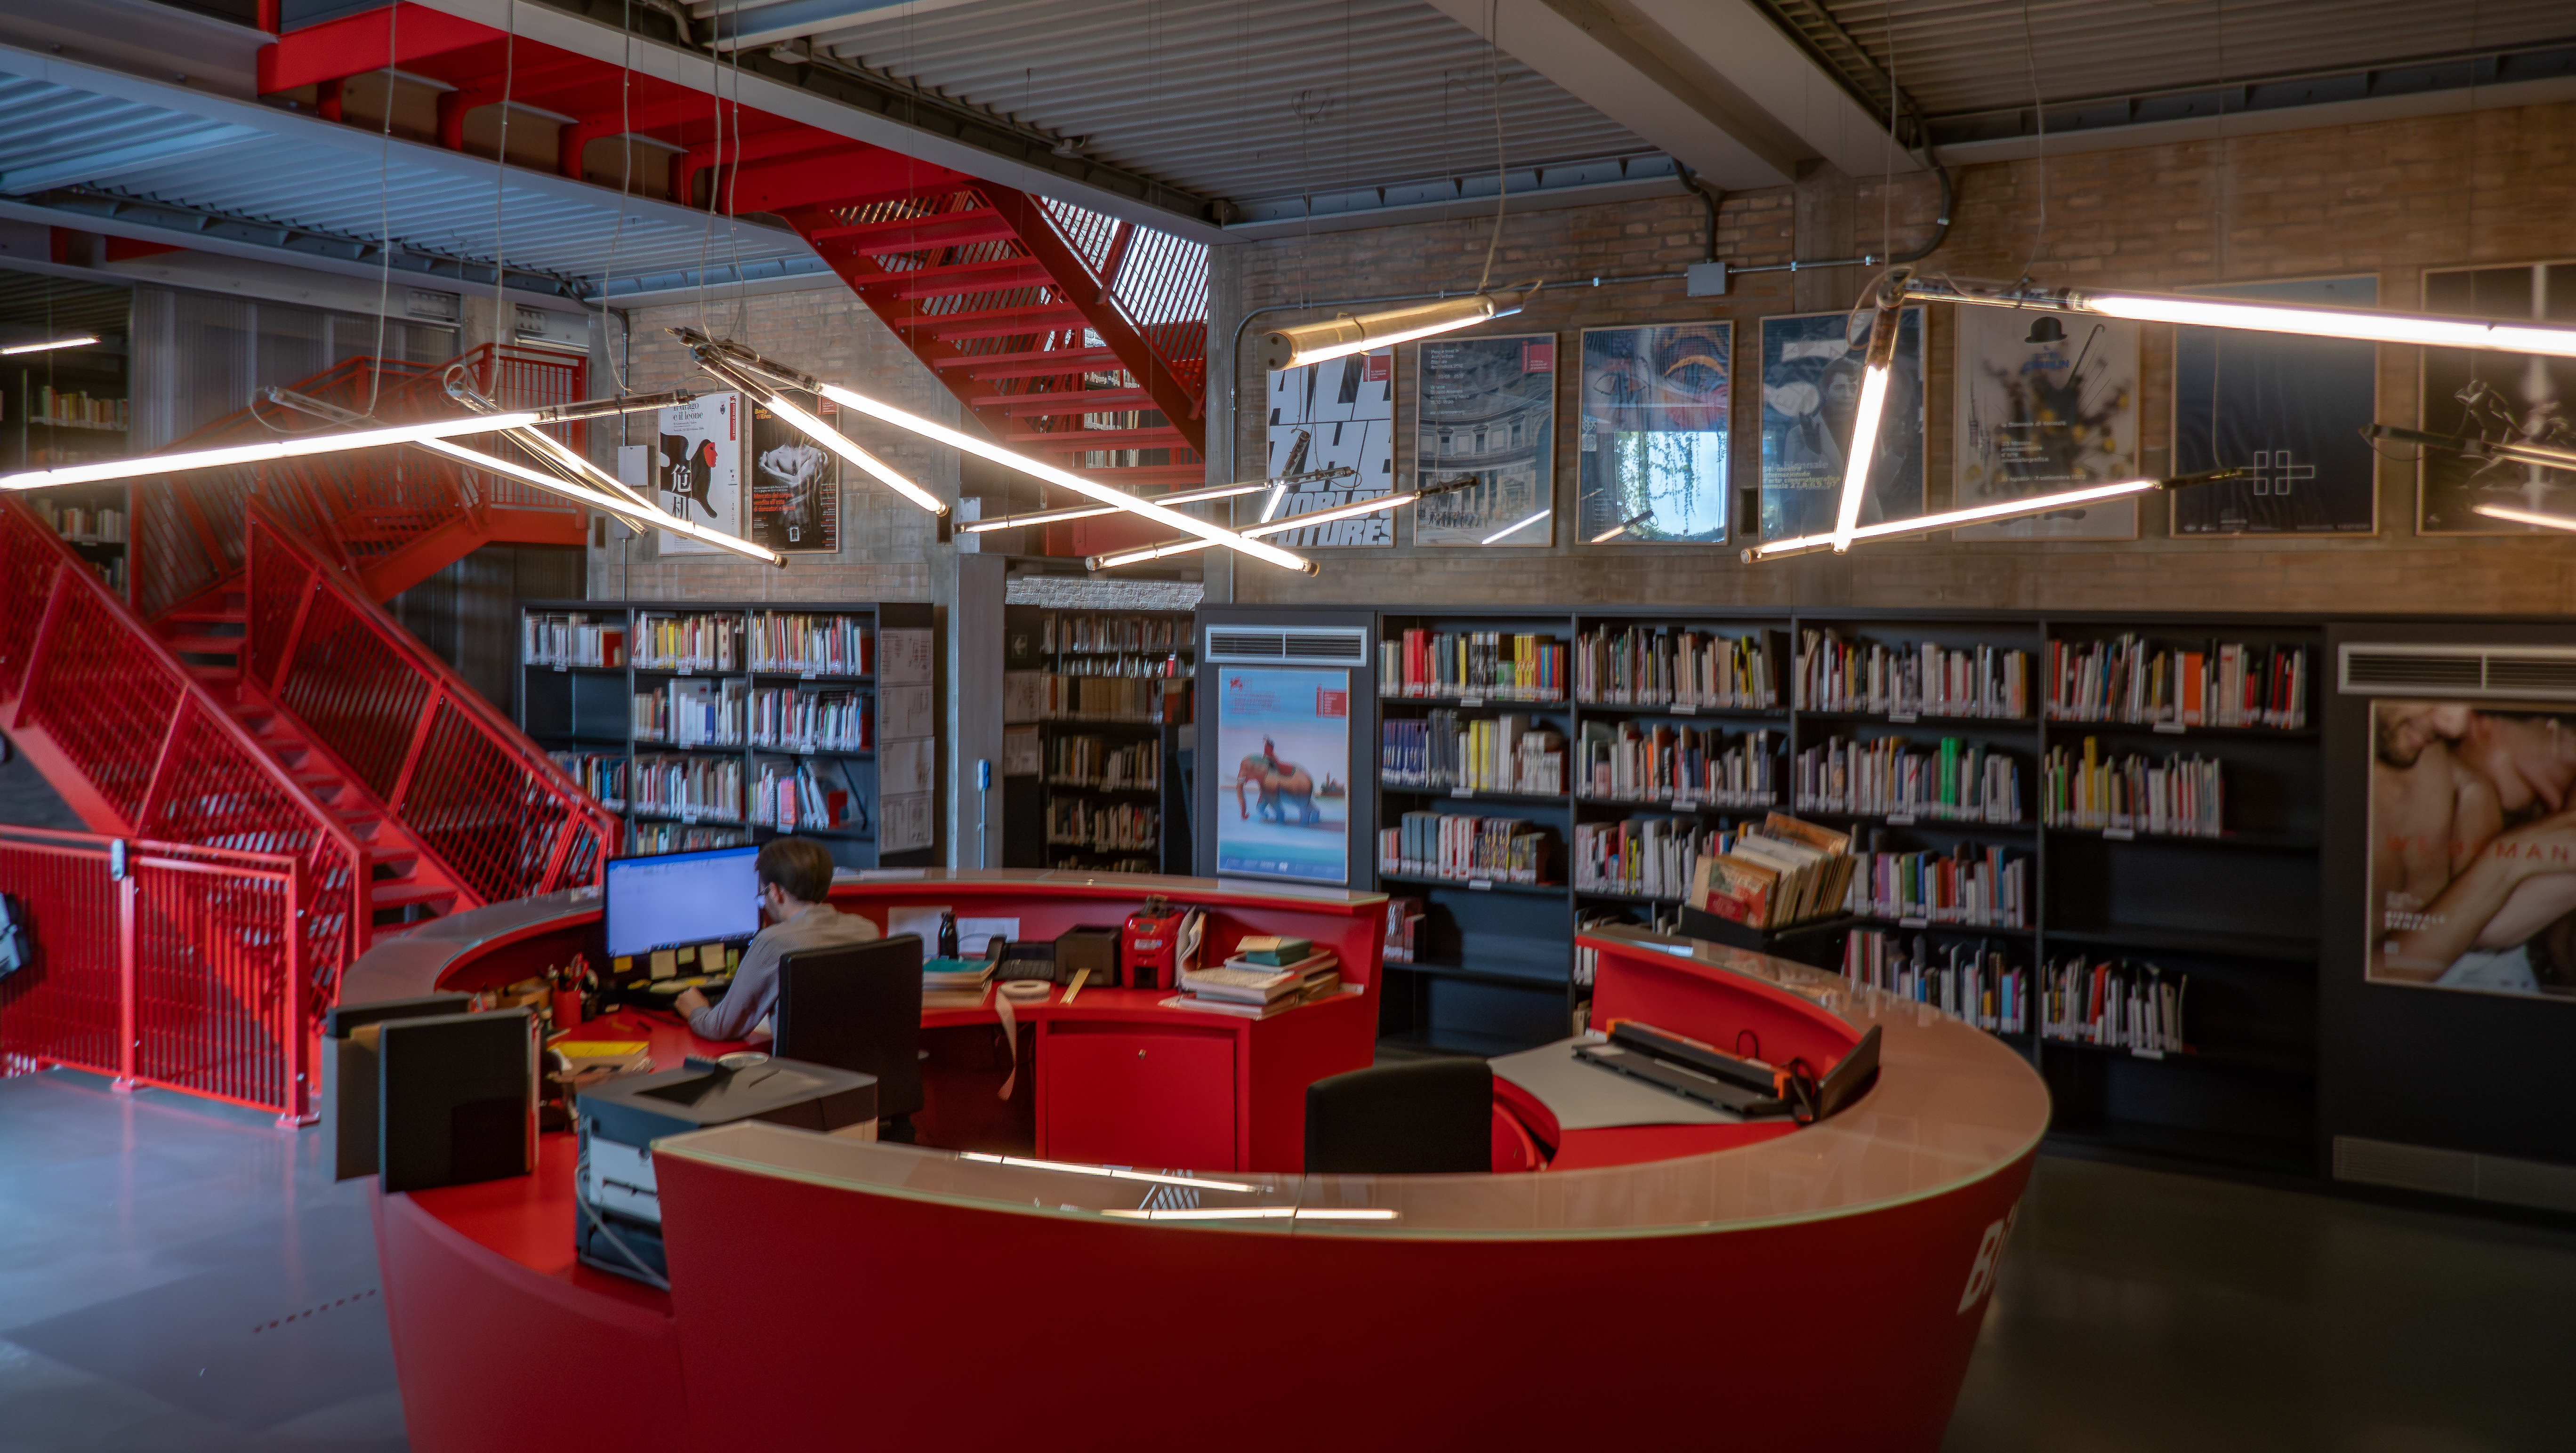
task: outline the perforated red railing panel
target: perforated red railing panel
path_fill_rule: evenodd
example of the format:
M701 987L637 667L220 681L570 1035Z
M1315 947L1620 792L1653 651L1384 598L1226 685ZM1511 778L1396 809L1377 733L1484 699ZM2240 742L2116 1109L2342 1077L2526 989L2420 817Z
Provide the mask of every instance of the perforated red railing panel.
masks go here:
M0 1054L15 1060L48 1060L112 1072L118 1063L119 977L115 889L102 860L57 847L0 841L0 885L28 911L35 963L0 981Z
M287 1048L301 1031L302 1006L289 998L289 888L275 879L247 878L213 868L145 861L136 868L136 1073L139 1077L228 1099L285 1108L293 1092Z
M540 774L488 736L453 702L442 702L400 817L485 901L502 901L544 890L553 849L571 814L566 804L549 791Z
M276 684L277 701L291 710L381 801L391 799L433 684L338 593L325 590L313 593L288 671ZM257 547L258 556L273 553Z
M135 627L94 590L72 590L59 600L52 632L26 686L25 718L45 731L121 816L130 821L142 814L172 713L187 687Z

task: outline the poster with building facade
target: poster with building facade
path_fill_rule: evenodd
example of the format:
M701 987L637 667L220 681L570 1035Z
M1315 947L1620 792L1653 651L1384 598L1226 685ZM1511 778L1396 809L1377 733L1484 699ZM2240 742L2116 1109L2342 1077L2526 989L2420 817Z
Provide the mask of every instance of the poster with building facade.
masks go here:
M1468 478L1472 485L1423 501L1413 512L1413 542L1425 546L1547 547L1553 543L1555 362L1556 334L1549 333L1432 340L1416 345L1416 451L1410 470L1418 488Z

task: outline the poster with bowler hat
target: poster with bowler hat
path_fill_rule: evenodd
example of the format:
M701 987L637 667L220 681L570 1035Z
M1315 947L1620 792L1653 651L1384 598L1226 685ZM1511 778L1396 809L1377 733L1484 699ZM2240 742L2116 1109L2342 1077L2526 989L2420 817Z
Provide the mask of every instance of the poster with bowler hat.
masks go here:
M2133 322L1989 307L1964 307L1951 314L1957 332L1952 509L2003 502L2139 477L2139 328ZM1957 529L1953 538L1963 541L2133 540L2139 531L2136 500L2129 498Z
M668 512L687 521L739 537L743 534L741 395L719 391L658 410L658 431L648 456L655 500ZM660 535L659 550L664 555L726 555L719 547L666 532Z

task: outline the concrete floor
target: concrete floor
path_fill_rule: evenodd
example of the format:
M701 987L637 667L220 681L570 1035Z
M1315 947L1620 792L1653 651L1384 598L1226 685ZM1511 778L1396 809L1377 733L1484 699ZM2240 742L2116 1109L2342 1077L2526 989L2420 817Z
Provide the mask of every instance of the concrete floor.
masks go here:
M2546 1229L2053 1157L2039 1164L1945 1449L1949 1453L2127 1453L2131 1450L2330 1450L2334 1453L2489 1453L2576 1448L2576 1228ZM0 1081L0 1453L69 1450L399 1450L404 1442L362 1182L333 1185L319 1133L283 1134L261 1116L158 1091L120 1097L94 1076L52 1072Z

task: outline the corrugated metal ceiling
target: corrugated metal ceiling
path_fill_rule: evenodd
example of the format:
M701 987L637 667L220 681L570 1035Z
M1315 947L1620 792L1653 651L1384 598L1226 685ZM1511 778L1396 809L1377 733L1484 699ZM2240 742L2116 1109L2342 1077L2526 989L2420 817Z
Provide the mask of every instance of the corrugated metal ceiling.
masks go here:
M1246 202L1493 171L1496 130L1487 87L1489 52L1484 39L1420 0L1295 0L1252 7L1237 0L980 0L916 15L890 8L864 23L817 31L811 42L841 57L1084 141L1084 152L1198 192ZM1655 154L1658 150L1512 57L1507 34L1493 68L1501 76L1504 150L1512 168Z
M0 270L0 346L86 332L106 336L123 335L130 324L131 290L125 287L93 285L39 274Z
M2417 0L1951 0L1821 0L1825 9L1885 69L1892 65L1898 84L1926 115L1937 117L2030 105L2034 87L2047 102L2202 87L2266 77L2394 64L2456 54L2517 48L2576 38L2576 7L2567 0L2483 0L2471 5L2443 5Z
M397 139L386 144L361 132L265 107L159 88L0 47L0 197L62 211L65 223L110 218L247 245L267 246L337 263L376 265L381 238L400 239L396 279L488 285L492 260L504 256L512 271L553 280L565 294L588 295L613 271L612 292L690 285L700 276L756 278L824 270L802 239L783 229L721 219L640 198L621 200L606 189L513 167L497 196L492 162Z

